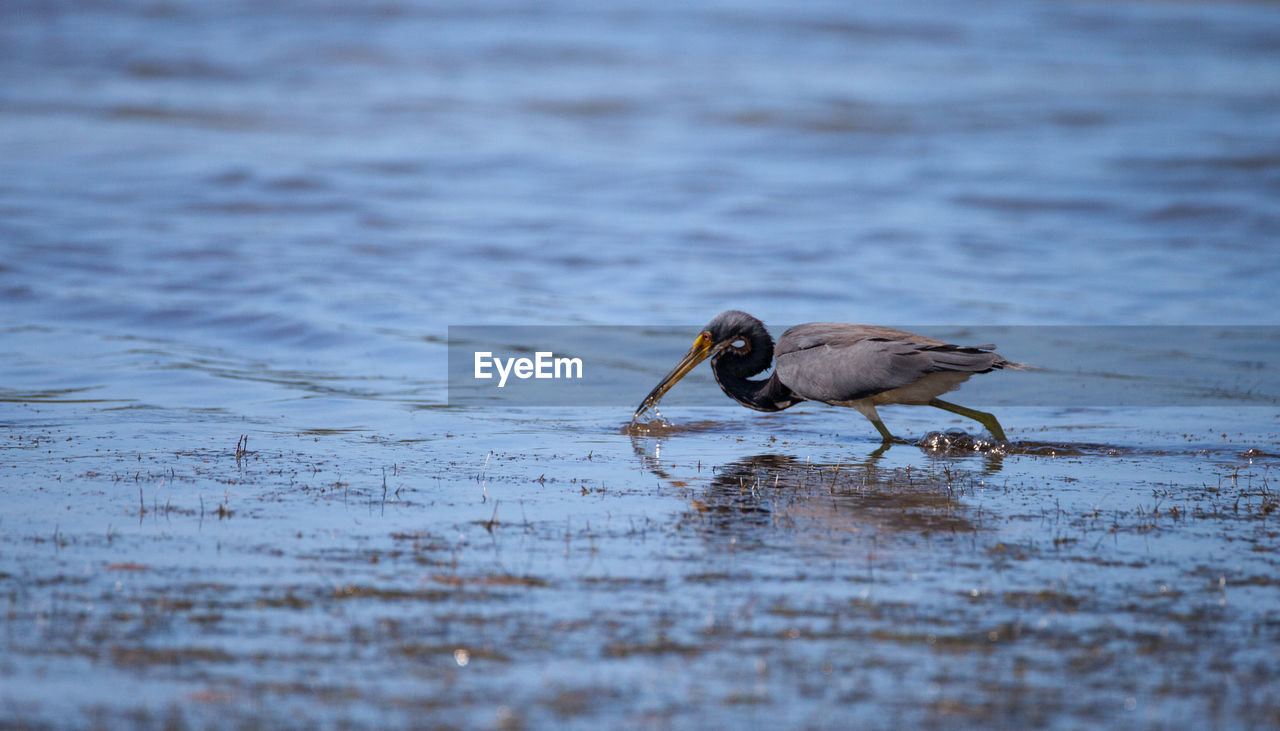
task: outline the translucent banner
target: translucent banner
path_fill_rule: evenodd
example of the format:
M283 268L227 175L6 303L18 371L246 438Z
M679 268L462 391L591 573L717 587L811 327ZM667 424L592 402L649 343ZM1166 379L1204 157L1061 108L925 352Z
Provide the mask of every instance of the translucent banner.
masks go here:
M904 330L958 345L998 344L998 352L1008 359L1031 367L1026 370L1001 370L975 375L960 387L957 399L970 406L1271 406L1280 404L1280 326L902 326ZM600 406L634 409L667 372L686 354L701 327L577 326L457 326L448 328L448 396L450 405L472 407L549 406ZM717 387L708 361L698 366L663 398L662 406L712 406L733 404Z

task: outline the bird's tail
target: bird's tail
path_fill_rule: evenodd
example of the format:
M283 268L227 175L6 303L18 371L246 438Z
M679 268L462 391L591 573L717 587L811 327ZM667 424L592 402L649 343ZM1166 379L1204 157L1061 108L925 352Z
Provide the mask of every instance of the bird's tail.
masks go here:
M1027 370L1031 371L1042 370L1046 370L1040 367L1028 364L1015 362L1006 360L1003 360L993 366L996 368L1014 370ZM994 344L985 344L976 346L968 346L975 349L986 351L996 351L998 347Z

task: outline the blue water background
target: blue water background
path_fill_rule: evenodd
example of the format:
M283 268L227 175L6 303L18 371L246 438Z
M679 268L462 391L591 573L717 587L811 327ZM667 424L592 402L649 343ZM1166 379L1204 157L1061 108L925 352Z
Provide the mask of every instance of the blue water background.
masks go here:
M1150 723L1272 724L1276 588L1254 578L1274 575L1275 530L1204 521L1186 529L1105 531L1177 499L1152 495L1237 485L1224 475L1279 451L1274 405L1147 408L1059 404L999 412L1011 439L1083 448L1073 459L956 457L955 469L978 474L955 508L981 531L936 540L895 523L900 471L953 467L906 445L865 466L895 476L873 488L890 518L866 519L877 503L792 505L804 530L773 532L751 521L680 534L703 518L714 478L763 455L831 467L867 460L879 439L857 414L807 406L773 417L725 406L666 413L692 429L657 440L623 433L640 391L616 409L498 410L447 406L448 326L599 325L696 327L731 307L775 325L822 320L929 326L1275 326L1280 269L1280 6L1245 2L576 2L16 2L0 4L0 422L4 427L0 577L10 612L0 662L0 710L8 720L82 725L156 721L175 706L189 723L498 723L513 713L537 726L565 720L543 700L565 688L591 696L583 724L762 721L823 727L841 720L1091 725L1135 708ZM979 637L1043 618L978 596L1034 595L1046 586L1099 599L1080 613L1046 613L1051 639L964 655L865 639L882 630ZM456 620L471 604L335 601L349 585L415 590L447 573L532 575L547 584L485 608L492 625ZM392 627L433 647L486 647L508 659L466 676L447 651L428 682L384 641ZM699 655L609 656L657 636L697 646L704 622L743 621L763 637ZM840 609L845 634L789 646L795 609ZM933 409L884 410L896 434L977 426ZM1082 682L1071 642L1119 629L1133 634L1097 643L1111 660ZM158 650L216 647L172 671L138 663L134 642ZM1129 602L1168 584L1182 592L1162 615ZM995 715L953 715L938 698L995 702ZM447 570L392 560L418 534L422 549ZM1173 666L1225 685L1158 685ZM1162 374L1195 367L1195 359L1170 348L1156 365ZM1140 651L1164 630L1187 641L1167 654ZM1007 548L1040 542L1047 554L1011 565ZM1101 528L1051 524L1047 515L1099 516ZM156 610L195 597L202 621ZM485 520L533 527L500 540ZM252 468L233 457L239 436L248 435ZM427 710L404 701L450 686ZM520 638L555 636L563 647L522 646ZM1207 618L1207 635L1179 625L1183 616ZM303 688L337 688L318 706Z

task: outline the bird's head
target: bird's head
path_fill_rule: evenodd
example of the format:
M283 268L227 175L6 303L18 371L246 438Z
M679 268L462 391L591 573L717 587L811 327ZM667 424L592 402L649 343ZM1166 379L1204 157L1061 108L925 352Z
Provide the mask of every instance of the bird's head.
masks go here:
M729 310L719 314L706 325L695 339L690 349L681 360L644 399L633 416L633 421L658 402L672 386L704 360L712 358L713 368L734 377L745 378L756 374L767 368L772 359L773 343L764 325L756 318L744 312Z

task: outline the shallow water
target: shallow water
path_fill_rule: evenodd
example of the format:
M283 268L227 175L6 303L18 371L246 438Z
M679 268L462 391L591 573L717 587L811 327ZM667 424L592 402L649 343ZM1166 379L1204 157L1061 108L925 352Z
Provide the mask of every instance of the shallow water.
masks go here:
M475 725L941 724L1278 725L1280 414L1270 393L1153 408L1100 399L999 407L1012 446L992 447L970 423L936 410L885 408L885 423L912 442L883 450L858 414L813 404L766 416L732 406L663 406L670 425L638 431L627 421L646 388L607 407L450 407L446 345L450 325L697 326L730 306L777 324L824 320L982 328L1018 325L1273 326L1278 269L1280 10L1267 4L1003 2L974 7L940 0L873 9L839 4L486 4L20 3L0 7L0 477L0 590L6 617L0 647L0 719L12 723ZM1195 361L1173 345L1149 358L1162 377ZM1101 346L1090 364L1148 357Z

